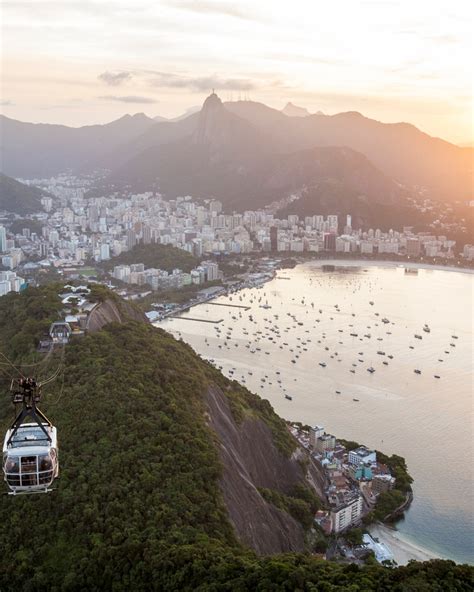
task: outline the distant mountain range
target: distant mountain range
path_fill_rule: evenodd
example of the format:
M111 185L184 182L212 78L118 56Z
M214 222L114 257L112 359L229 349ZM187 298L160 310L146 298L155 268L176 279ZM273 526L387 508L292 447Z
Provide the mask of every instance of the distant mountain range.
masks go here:
M154 120L142 114L124 117L108 124L76 128L54 125L23 123L1 116L1 145L2 167L6 174L27 178L51 175L69 169L76 172L87 172L99 168L111 170L105 185L99 190L129 188L138 190L155 189L170 197L185 193L200 197L218 197L229 207L238 210L265 205L293 193L302 196L294 205L301 213L315 213L315 207L339 207L342 214L347 207L369 210L366 204L403 205L403 195L416 187L424 187L428 195L445 201L470 198L472 189L472 148L463 148L426 134L407 123L386 124L365 117L359 113L349 112L331 116L320 113L312 114L290 102L282 112L252 101L223 102L213 93L206 100L200 111L175 120Z
M363 194L370 200L379 200L391 204L401 192L395 183L381 173L362 155L348 148L332 147L319 147L287 153L274 153L269 135L258 130L250 123L226 109L215 95L207 98L194 133L164 146L154 146L138 154L123 167L114 171L109 180L118 188L128 185L141 189L150 188L155 184L157 189L171 196L190 194L200 197L217 196L230 208L238 210L262 207L293 192L326 184L323 190L325 198L329 201L334 188L350 188L351 194ZM313 207L308 203L308 211Z
M0 173L0 211L4 210L18 214L23 215L42 211L41 203L41 198L48 195L45 191L33 186L29 186L19 182L12 178Z
M147 131L155 122L143 114L137 114L133 116L127 115L108 124L87 126L76 128L60 125L24 123L0 115L0 159L2 172L13 177L30 178L51 176L70 169L76 171L84 166L93 169L97 159L110 152L118 145L127 144Z

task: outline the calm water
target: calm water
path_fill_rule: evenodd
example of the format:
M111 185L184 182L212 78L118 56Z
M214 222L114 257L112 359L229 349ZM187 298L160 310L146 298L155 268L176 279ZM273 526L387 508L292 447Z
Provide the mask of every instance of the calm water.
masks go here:
M420 269L417 274L406 274L404 268L345 265L339 261L334 271L328 271L316 262L280 272L274 280L260 288L247 289L231 297L221 297L217 302L250 306L250 310L205 304L193 308L186 316L224 321L216 324L170 319L159 325L187 341L201 355L212 359L228 374L269 400L281 417L306 423L324 425L327 431L406 458L414 483L415 502L397 528L404 537L442 556L461 561L474 562L472 376L473 354L473 296L474 274ZM423 332L424 323L429 325L431 333ZM366 371L370 365L377 370L372 374ZM292 402L284 398L285 392L292 397Z

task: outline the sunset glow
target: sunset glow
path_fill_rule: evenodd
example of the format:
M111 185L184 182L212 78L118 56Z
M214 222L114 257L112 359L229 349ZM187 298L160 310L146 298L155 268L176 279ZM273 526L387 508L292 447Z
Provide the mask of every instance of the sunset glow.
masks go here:
M232 2L179 0L151 1L131 0L7 0L2 3L3 52L2 75L2 111L7 116L27 121L62 123L76 125L109 121L127 112L145 112L149 115L176 116L195 105L200 105L213 86L224 100L250 98L281 109L287 101L330 114L354 109L381 121L409 121L427 132L462 144L472 141L472 2L460 0L450 2L430 1L358 1L338 0L328 3L293 1Z

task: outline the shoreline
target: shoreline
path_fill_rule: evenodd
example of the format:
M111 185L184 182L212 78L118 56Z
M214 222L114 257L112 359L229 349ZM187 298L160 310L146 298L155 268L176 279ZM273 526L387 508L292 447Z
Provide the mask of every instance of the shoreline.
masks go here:
M407 565L409 561L413 560L418 561L428 561L434 559L448 559L447 557L429 550L422 546L412 542L403 536L398 530L379 523L369 526L368 531L370 535L376 538L387 546L393 554L394 558L398 565Z
M375 267L402 268L431 270L466 273L469 274L474 274L474 269L463 267L448 266L444 265L425 263L407 262L387 260L345 259L330 258L326 259L314 258L316 259L298 259L297 265L310 264L316 267L320 267L324 265L328 265L354 267Z
M474 274L474 269L424 263L392 261L394 260L338 259L330 258L326 259L318 258L305 258L301 259L295 258L297 262L294 268L303 265L309 265L312 267L321 267L325 265L329 265L349 267L375 267L419 269L437 271L458 272L468 274ZM240 292L241 290L263 286L273 280L278 278L278 272L285 272L287 268L274 269L271 276L264 279L254 285L245 284L238 287L227 287L223 293L212 295L205 299L197 302L189 302L180 305L179 310L172 311L172 314L178 314L204 303L211 302L219 297ZM163 317L152 321L152 323L159 323L170 316L168 314Z

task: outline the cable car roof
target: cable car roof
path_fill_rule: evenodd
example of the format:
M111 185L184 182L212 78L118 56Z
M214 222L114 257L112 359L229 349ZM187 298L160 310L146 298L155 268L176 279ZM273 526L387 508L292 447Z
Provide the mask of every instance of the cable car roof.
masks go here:
M18 429L14 435L9 446L7 444L11 431L9 429L6 435L3 451L13 452L13 448L17 454L20 449L35 447L46 448L56 447L56 430L54 427L44 426L46 430L51 436L51 443L45 436L45 434L37 424L24 424L18 428Z

